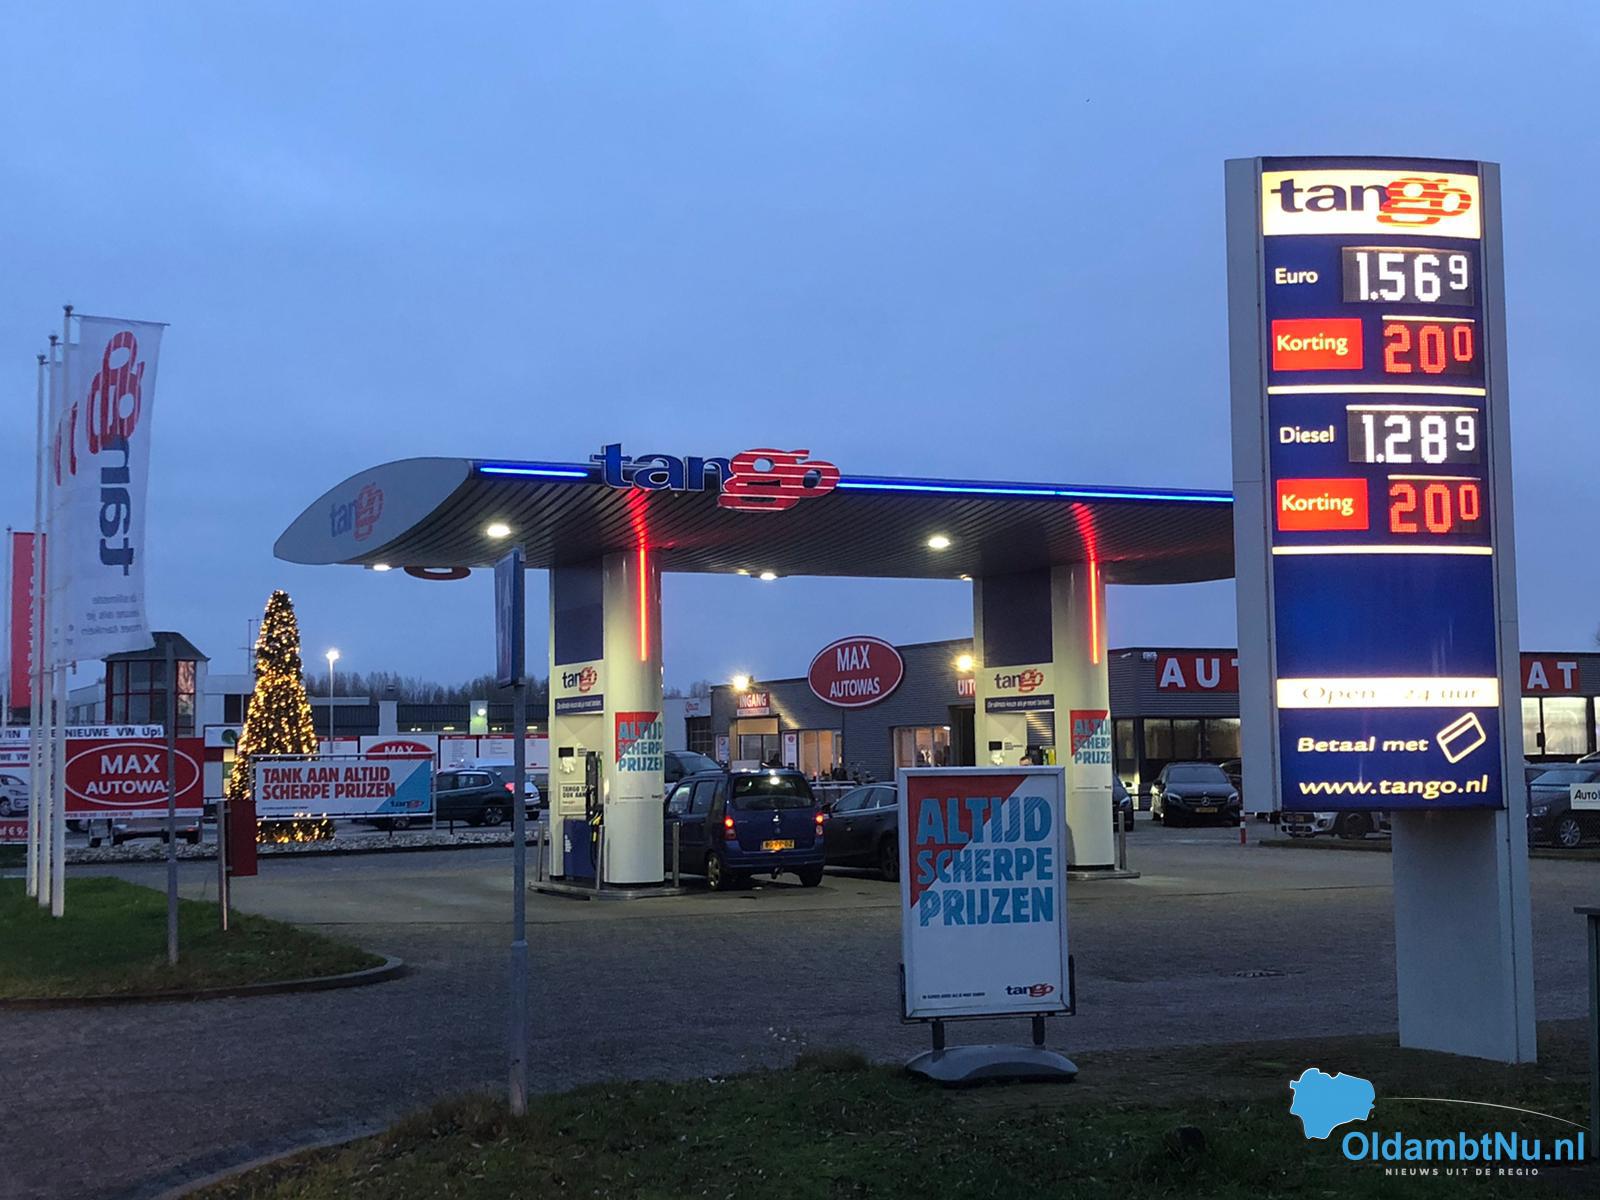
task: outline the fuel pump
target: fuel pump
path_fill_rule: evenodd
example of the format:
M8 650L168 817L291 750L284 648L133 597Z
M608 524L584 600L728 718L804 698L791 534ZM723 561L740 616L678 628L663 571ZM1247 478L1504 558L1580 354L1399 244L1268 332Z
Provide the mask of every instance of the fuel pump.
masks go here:
M590 873L598 879L601 873L601 832L604 822L604 804L601 779L601 755L593 751L584 751L584 804L589 850Z
M563 877L570 879L593 880L597 874L600 831L603 819L602 755L581 746L562 746L557 751L561 780L558 797L561 812L563 847Z

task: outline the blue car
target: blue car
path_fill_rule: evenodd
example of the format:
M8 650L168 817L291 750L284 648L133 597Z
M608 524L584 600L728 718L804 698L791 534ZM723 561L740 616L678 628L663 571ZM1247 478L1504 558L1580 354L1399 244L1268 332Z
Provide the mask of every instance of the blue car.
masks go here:
M823 817L804 775L795 770L717 771L692 773L673 786L666 799L665 844L668 865L671 861L674 826L678 832L681 871L705 876L712 891L728 890L757 872L794 872L806 888L819 885L824 871Z

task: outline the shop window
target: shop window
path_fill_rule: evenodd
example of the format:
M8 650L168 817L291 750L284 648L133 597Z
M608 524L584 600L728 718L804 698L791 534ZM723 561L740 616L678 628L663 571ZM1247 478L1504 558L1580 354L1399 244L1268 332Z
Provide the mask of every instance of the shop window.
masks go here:
M165 663L146 661L114 661L106 664L106 719L108 724L164 724L166 720L168 696ZM195 664L191 659L176 662L177 690L177 732L179 736L192 736L195 731Z
M1544 754L1578 757L1589 752L1588 727L1588 699L1583 697L1545 697L1540 700L1542 707L1542 728L1544 735Z
M714 749L714 738L710 717L693 717L685 720L686 749L712 757Z
M1240 722L1238 718L1212 718L1204 721L1205 749L1205 757L1218 760L1232 759L1240 757Z
M950 762L950 727L942 726L897 727L892 730L895 766L902 767L947 766Z
M1541 723L1539 698L1522 697L1522 735L1525 756L1534 757L1541 756L1544 752L1540 742Z
M1175 760L1192 761L1200 758L1200 722L1196 719L1174 719L1173 724L1173 756Z
M1115 755L1118 768L1131 770L1137 762L1137 753L1135 735L1135 724L1133 720L1124 718L1114 720Z
M838 731L830 729L815 730L800 730L797 735L799 758L798 766L803 773L812 778L830 778L840 765L840 748L842 740Z
M1146 718L1143 723L1144 729L1144 757L1148 760L1163 762L1173 760L1171 722L1167 720L1157 720Z
M739 735L739 759L763 764L778 761L781 755L781 740L778 732L754 734L743 733Z

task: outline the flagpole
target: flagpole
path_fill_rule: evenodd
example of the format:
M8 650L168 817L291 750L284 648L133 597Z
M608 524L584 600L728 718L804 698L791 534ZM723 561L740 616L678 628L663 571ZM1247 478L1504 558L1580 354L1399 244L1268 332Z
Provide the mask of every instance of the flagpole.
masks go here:
M50 894L49 853L49 808L51 793L49 771L51 756L45 683L46 613L48 590L45 574L47 559L45 548L51 523L48 483L50 463L51 419L55 412L55 396L59 383L57 356L58 335L49 335L49 360L45 372L49 397L40 415L36 491L36 521L34 551L33 660L31 664L30 735L32 754L31 808L36 810L33 879L34 893L41 907L48 907Z
M51 910L53 917L64 916L65 818L65 741L67 674L62 645L65 621L71 614L61 612L58 596L53 627L53 649L51 660L55 667L55 697L54 756L52 785L51 872L52 877ZM63 306L61 388L59 395L63 413L70 407L72 393L70 373L71 353L70 326L73 308L71 304ZM55 549L48 559L55 564L57 578L63 567L71 535L68 526L68 515L64 510L59 513L60 525L54 532Z
M5 528L4 551L4 598L3 602L5 615L4 631L5 663L4 680L0 684L0 731L9 730L11 722L10 685L14 670L13 657L13 592L12 581L14 550L14 529L9 525Z
M33 569L29 591L29 656L27 664L29 687L29 812L26 881L26 894L37 898L39 889L39 846L41 811L40 786L42 781L39 766L40 728L39 629L41 572L43 491L45 470L45 401L46 355L38 354L37 360L36 407L36 428L37 436L35 506L31 555Z

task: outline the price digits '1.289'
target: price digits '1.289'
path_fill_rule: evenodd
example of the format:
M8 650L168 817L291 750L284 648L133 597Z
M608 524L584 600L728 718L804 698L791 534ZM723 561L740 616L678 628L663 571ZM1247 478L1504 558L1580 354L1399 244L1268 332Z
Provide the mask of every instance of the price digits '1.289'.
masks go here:
M1400 464L1474 464L1481 461L1479 414L1472 408L1444 406L1433 408L1421 406L1353 405L1347 407L1347 433L1350 462Z
M1467 252L1395 247L1344 247L1342 251L1343 297L1346 302L1439 303L1467 306L1475 302L1470 256Z

